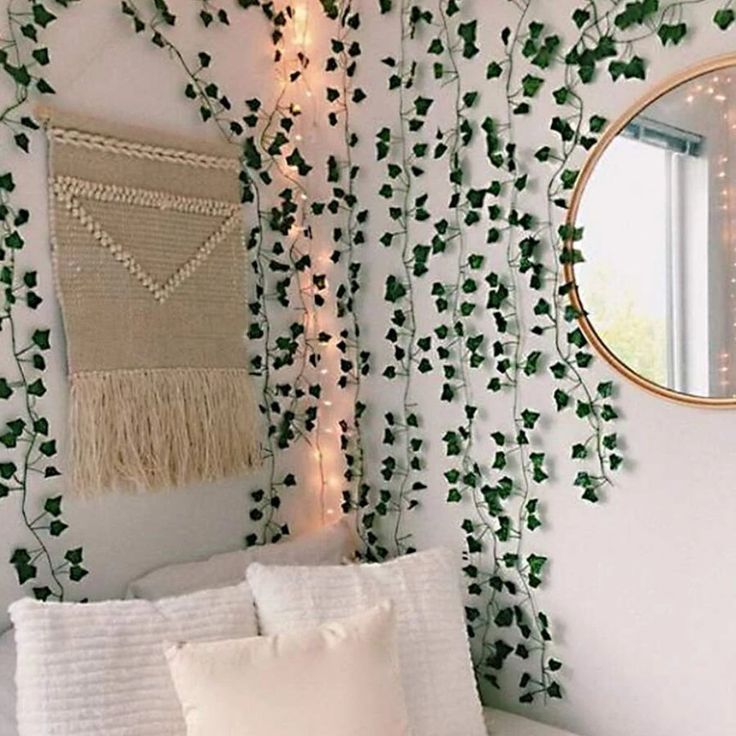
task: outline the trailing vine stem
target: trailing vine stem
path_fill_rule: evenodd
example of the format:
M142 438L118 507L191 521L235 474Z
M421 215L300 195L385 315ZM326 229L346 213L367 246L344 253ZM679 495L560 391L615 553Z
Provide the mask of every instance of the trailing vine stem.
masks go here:
M31 582L33 595L40 600L64 600L67 593L65 581L80 582L88 573L83 564L83 551L81 547L66 550L62 559L56 561L56 551L49 541L66 533L68 526L62 518L62 495L47 497L39 511L32 493L36 478L51 479L61 475L51 461L57 452L56 440L50 436L49 420L41 413L39 399L48 391L41 374L47 369L44 353L50 349L49 330L38 326L28 338L19 324L19 309L36 310L42 304L36 270L25 270L20 274L19 254L27 246L23 230L31 216L30 211L14 206L16 183L11 170L0 174L0 230L2 234L0 253L0 282L5 299L0 312L0 328L5 327L14 376L0 378L0 400L9 401L15 396L9 411L14 413L16 402L21 407L16 416L6 421L0 442L9 456L0 460L0 500L17 497L22 523L31 539L30 546L15 547L9 559L21 586ZM24 2L25 8L16 0L9 0L6 9L7 38L0 38L0 66L12 83L11 100L0 109L0 128L9 132L18 151L29 153L32 133L40 128L32 116L23 112L33 93L49 95L55 92L42 75L42 68L50 63L50 52L41 42L43 31L58 18L42 3ZM69 1L58 3L65 7Z
M465 339L478 305L468 300L477 292L477 283L473 275L487 259L481 254L468 255L465 229L477 223L467 202L473 195L467 188L463 149L473 141L468 113L476 103L477 91L463 92L463 79L457 57L459 51L455 28L451 28L450 17L460 13L460 5L449 0L439 0L437 6L439 20L436 39L429 45L429 54L444 54L449 66L449 70L439 61L435 75L451 86L454 119L435 149L435 158L448 158L448 180L452 194L451 225L446 231L444 219L435 224L436 235L434 249L441 252L453 241L457 246L457 276L453 287L433 288L439 296L438 311L445 310L447 292L451 293L451 325L442 330L446 347L439 357L454 353L454 365L445 364L444 371L448 380L459 378L455 383L445 384L442 397L449 401L459 395L466 421L453 435L454 452L461 452L457 465L444 473L449 486L447 502L456 503L469 495L477 518L464 520L462 526L468 537L470 564L464 569L469 580L468 591L471 601L467 609L469 635L476 640L480 629L480 659L477 669L480 676L493 683L496 679L487 673L488 666L495 661L496 647L489 640L493 625L494 610L497 611L496 591L491 588L482 615L475 603L498 573L499 565L495 535L484 492L486 477L482 460L474 458L473 452L478 408L474 399L469 369L482 367L487 362L479 352L487 337L481 334ZM485 557L476 546L491 543L490 569L486 569Z
M388 209L390 219L397 229L385 232L379 240L388 249L398 240L401 275L390 274L385 281L385 299L395 307L386 339L392 347L393 362L384 369L383 376L390 381L398 379L402 382L400 409L386 413L383 440L385 446L394 447L400 442L400 449L383 458L381 474L387 486L380 490L374 513L366 514L365 519L371 526L375 515L383 517L393 514L389 538L395 554L413 553L412 535L405 527L407 512L415 510L420 505L419 494L426 489L426 484L416 476L423 468L423 441L419 436L421 421L413 395L413 379L418 357L417 341L418 337L414 283L416 255L412 237L412 221L422 222L429 216L426 209L428 194L415 192L415 180L421 174L417 162L416 145L410 150L409 134L422 130L429 106L423 98L417 97L410 104L408 92L414 88L417 64L410 60L408 46L417 33L418 9L407 0L399 2L400 28L399 58L388 57L382 61L390 69L389 88L396 93L399 130L395 134L387 125L378 132L376 146L378 161L386 159L390 183L385 183L378 194L394 203ZM375 545L377 559L388 557L388 547ZM375 541L379 538L369 530L369 540Z
M538 484L548 479L543 469L543 453L535 455L541 460L533 461L534 453L528 453L530 421L521 415L530 411L522 405L522 383L524 376L534 375L533 371L527 370L528 362L525 355L525 337L527 329L523 320L524 311L519 281L520 271L524 263L523 249L516 253L517 246L513 236L516 227L510 219L506 254L509 274L511 279L511 294L514 300L512 318L509 322L513 327L513 356L511 362L511 382L513 393L512 409L514 432L514 451L518 458L520 490L516 533L517 537L516 560L517 582L524 592L525 601L532 613L527 621L538 652L537 676L524 673L522 682L531 687L521 696L522 701L530 701L537 695L560 696L560 686L552 679L547 658L547 642L551 640L546 615L538 609L529 581L530 567L533 578L538 578L546 559L536 556L525 560L523 530L527 525L532 489L531 471L535 469L535 480ZM505 80L507 149L517 150L518 144L515 133L514 110L518 104L514 89L514 57L522 37L521 31L530 10L531 0L520 2L518 21L508 48ZM520 188L518 181L525 173L516 171L516 159L514 153L509 155L509 172L516 177L511 190L510 213L517 211Z
M327 117L328 124L339 129L340 153L328 157L326 168L327 181L332 187L330 203L316 203L319 213L326 208L339 220L333 231L333 252L330 259L337 264L344 260L343 279L335 292L337 317L344 324L337 347L341 354L339 388L352 392L351 415L340 420L340 447L345 456L344 486L342 493L343 513L356 512L356 529L371 557L370 544L364 525L363 512L369 504L370 487L366 478L362 423L365 406L362 402L362 378L370 371L369 356L361 347L359 290L362 265L357 249L366 241L362 225L368 220L368 210L360 210L355 184L361 170L353 157L360 140L352 127L351 108L364 102L366 95L354 82L362 49L355 36L361 25L361 14L354 9L352 0L348 0L339 8L328 3L323 4L325 16L337 25L330 44L332 53L327 59L326 72L340 75L337 84L326 88L327 101L330 106Z
M412 549L407 543L411 537L404 532L404 510L412 501L408 499L415 454L411 447L408 418L417 408L412 402L412 377L416 352L417 326L412 266L413 261L410 222L412 215L411 199L413 187L408 139L409 132L406 122L407 107L406 92L413 84L413 75L407 57L407 43L411 35L409 15L411 11L409 1L401 0L401 50L398 64L402 81L398 88L399 108L402 128L398 141L400 164L402 169L401 180L403 185L400 200L402 214L400 220L401 260L404 272L407 306L404 310L407 319L402 326L405 356L400 362L404 379L402 398L402 424L404 432L403 468L399 471L400 479L395 507L395 519L393 535L394 548L397 554L404 554Z

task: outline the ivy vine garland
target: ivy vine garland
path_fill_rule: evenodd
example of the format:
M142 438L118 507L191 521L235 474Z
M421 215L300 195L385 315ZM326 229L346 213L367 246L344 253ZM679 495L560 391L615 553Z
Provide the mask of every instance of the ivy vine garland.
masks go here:
M582 232L564 221L580 163L607 123L585 108L583 89L605 75L615 82L646 79L648 65L640 50L652 38L668 49L686 40L696 11L703 5L721 30L731 29L736 17L731 1L587 0L571 11L571 41L535 17L535 0L513 0L514 23L498 30L502 53L495 58L485 52L478 6L469 0L378 0L369 8L352 0L319 0L330 41L321 88L335 145L324 161L310 162L299 146L300 105L295 101L314 60L287 42L295 28L295 3L241 0L234 4L197 0L191 10L199 19L203 41L227 31L233 12L259 13L269 33L280 92L270 106L257 96L236 104L212 76L213 51L180 49L175 42L176 15L166 0L123 0L119 7L134 33L151 42L181 69L181 94L195 106L201 121L241 147L243 203L249 218L248 250L254 282L249 339L255 344L252 371L262 387L260 405L267 429L265 484L251 493L249 545L277 540L290 531L280 514L283 492L298 482L282 460L290 449L307 448L321 458L321 408L324 395L336 389L349 393L352 411L339 422L339 442L345 458L343 511L355 511L368 560L414 551L411 519L432 483L427 470L427 443L443 447L446 502L461 505L466 550L467 618L480 678L501 687L501 671L513 660L520 662L519 700L562 696L549 619L535 598L549 560L530 549L531 534L544 525L544 486L561 455L546 448L540 424L564 412L579 421L580 437L567 451L579 467L569 481L587 502L597 503L623 461L615 428L614 384L590 385L586 375L594 359L567 297L573 286L563 280L561 265L579 260ZM21 409L0 434L0 504L9 509L14 499L30 543L14 550L10 559L21 585L30 584L37 598L64 600L68 583L85 577L82 548L67 548L59 560L50 539L66 534L61 495L51 495L36 509L34 479L54 478L56 445L43 412L45 353L55 341L43 325L25 335L17 315L40 306L36 273L22 268L23 228L29 218L11 171L0 172L0 213L3 227L0 272L5 298L0 317L11 373L0 379L0 398ZM0 120L18 149L28 153L37 124L27 111L29 95L54 93L42 74L52 57L42 42L43 31L72 0L10 0L7 13L8 38L0 39L0 62L15 91ZM370 139L360 139L356 117L368 94L356 81L361 47L362 13L379 12L387 29L401 28L398 53L382 59L391 114ZM385 329L386 361L380 361L362 338L364 263L366 252L390 255L398 265L380 287L392 315ZM367 458L364 433L382 419L372 416L363 381L374 370L379 371L398 399L382 420L383 458ZM532 156L523 155L518 125L543 97L557 106L543 143ZM416 380L426 374L438 375L445 427L429 427L417 397ZM318 223L332 234L333 303L313 235ZM329 344L341 355L336 386L326 385L320 370ZM390 226L370 240L368 204L378 197ZM546 375L554 382L549 403L531 405L528 388ZM436 313L427 332L416 301L418 290L430 291ZM444 172L447 202L429 196L428 170ZM371 157L383 173L377 191L359 162ZM324 202L309 198L316 176L324 176L330 191ZM486 114L483 99L492 94L506 103L497 118ZM480 419L491 403L496 429L484 437ZM439 96L448 102L449 122L433 124ZM340 328L329 333L319 325L333 311ZM485 80L470 84L469 68L482 64ZM484 181L468 163L482 152ZM544 192L544 207L535 206L532 190ZM325 493L325 468L319 467L320 493Z
M0 313L0 324L6 352L8 373L0 378L0 399L9 403L12 419L6 421L0 439L4 451L0 463L0 504L16 507L29 542L13 550L9 560L15 571L19 585L30 585L34 596L41 600L64 600L68 581L79 582L87 575L81 547L68 548L57 558L58 546L50 542L66 533L68 527L62 516L62 495L48 496L39 508L35 495L38 483L61 475L52 460L58 451L47 419L44 415L42 398L48 390L42 376L46 368L46 354L52 344L49 329L39 325L28 334L21 324L28 321L22 311L37 309L43 301L37 290L37 272L22 267L22 252L29 246L24 236L24 226L31 220L31 213L25 208L12 171L2 170L0 174L0 219L2 223L2 246L0 250L0 282L3 288L4 299ZM43 75L51 60L49 51L42 41L45 29L57 20L57 15L42 2L9 0L6 11L7 36L0 39L0 63L13 88L11 99L0 112L0 124L20 152L30 153L32 133L40 128L27 109L31 94L49 95L55 92ZM56 0L62 10L75 0Z

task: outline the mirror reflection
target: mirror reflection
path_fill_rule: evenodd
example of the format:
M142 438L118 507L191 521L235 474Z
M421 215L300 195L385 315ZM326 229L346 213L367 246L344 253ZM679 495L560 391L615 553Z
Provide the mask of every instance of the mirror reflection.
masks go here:
M585 260L574 267L578 293L589 322L615 366L618 362L654 386L695 397L730 400L736 397L736 167L736 66L728 66L682 81L645 107L612 137L586 180L583 176L575 226L585 228L579 247Z

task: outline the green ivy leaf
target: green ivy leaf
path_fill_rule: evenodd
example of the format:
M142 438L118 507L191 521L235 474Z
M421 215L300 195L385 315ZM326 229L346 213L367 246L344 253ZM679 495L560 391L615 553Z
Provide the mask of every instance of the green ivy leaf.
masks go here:
M17 470L16 464L10 461L6 462L0 462L0 478L7 480L12 479Z
M528 97L534 97L544 84L544 80L540 77L535 76L531 74L527 74L522 80L522 86L523 94Z
M49 532L51 536L56 537L60 537L69 526L62 521L57 519L52 521L49 525Z
M476 56L480 51L476 44L477 40L477 21L473 20L468 22L459 24L458 29L458 35L463 42L463 55L465 59L470 59Z
M41 3L37 3L32 6L33 19L35 24L45 28L58 17L51 12Z
M715 24L723 31L727 30L732 25L736 19L736 12L730 8L724 8L726 9L721 9L716 12L713 19Z
M47 390L43 381L39 378L34 381L27 386L27 393L32 396L40 397L44 395Z
M32 336L32 340L33 344L41 350L46 350L50 349L50 330L47 329L43 330L37 329L39 330L35 330Z
M10 386L6 378L0 378L0 399L6 400L12 396L13 390Z
M688 29L686 23L682 22L675 24L662 24L658 30L658 35L664 47L669 43L673 45L677 45L684 39L687 34Z
M58 496L46 499L44 506L44 511L56 518L60 516L62 512L62 496Z
M64 556L64 559L68 561L72 565L80 565L83 560L83 548L79 547L67 551Z

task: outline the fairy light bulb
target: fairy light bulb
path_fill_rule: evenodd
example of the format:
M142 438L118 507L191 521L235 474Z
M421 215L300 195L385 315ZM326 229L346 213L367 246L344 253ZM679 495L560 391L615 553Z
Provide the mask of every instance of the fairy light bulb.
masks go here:
M311 41L309 30L309 13L306 1L297 5L294 9L293 19L294 29L294 35L297 45L304 47L308 46Z

